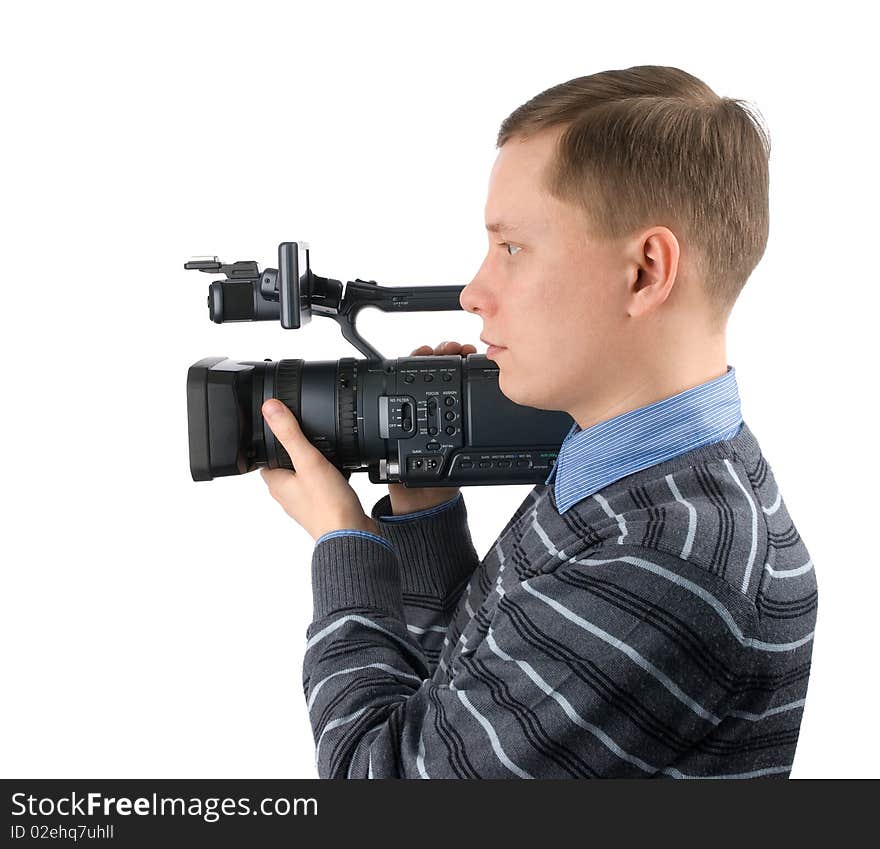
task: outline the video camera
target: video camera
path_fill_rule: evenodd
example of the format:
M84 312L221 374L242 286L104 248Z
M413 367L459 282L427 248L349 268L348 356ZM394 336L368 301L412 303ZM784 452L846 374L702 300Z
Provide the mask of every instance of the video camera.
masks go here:
M210 319L219 322L280 320L282 327L296 330L316 315L337 320L343 335L366 358L308 362L300 359L237 361L221 357L204 358L188 369L187 394L190 470L195 482L244 473L263 467L293 469L290 458L264 420L260 407L270 397L283 401L296 416L305 435L347 478L351 472L368 471L371 483L402 483L410 487L544 483L573 420L568 414L525 407L509 400L498 389L498 366L482 354L386 358L357 333L356 318L362 308L374 307L389 313L460 310L459 296L464 286L387 287L359 279L346 283L316 275L310 270L309 247L305 242L282 242L278 248L278 268L261 270L255 260L222 263L215 257L193 258L183 268L224 276L209 285L208 304Z

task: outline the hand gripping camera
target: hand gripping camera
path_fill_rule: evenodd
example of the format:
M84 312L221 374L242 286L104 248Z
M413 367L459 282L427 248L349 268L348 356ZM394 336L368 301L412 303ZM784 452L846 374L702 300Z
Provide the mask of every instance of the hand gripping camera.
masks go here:
M330 317L339 323L343 336L366 358L308 362L300 359L237 361L221 357L204 358L188 369L187 392L190 469L195 482L245 473L261 467L293 469L290 458L265 422L260 408L270 397L282 400L297 418L307 438L345 475L366 470L372 483L399 482L411 487L543 483L573 420L564 412L538 410L513 403L498 390L498 366L484 355L384 357L357 332L356 317L361 309L371 306L390 313L458 310L462 286L387 287L359 279L346 283L312 274L306 242L284 242L278 246L278 268L261 270L255 260L222 264L216 257L192 259L183 268L224 276L209 284L208 313L214 322L279 320L286 329L298 329L315 315Z

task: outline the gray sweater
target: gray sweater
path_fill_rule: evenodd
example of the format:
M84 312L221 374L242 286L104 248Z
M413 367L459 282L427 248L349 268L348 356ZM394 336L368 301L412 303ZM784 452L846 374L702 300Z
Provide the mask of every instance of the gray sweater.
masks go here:
M622 478L559 514L551 486L537 485L524 500L481 562L472 545L463 496L409 521L382 521L392 513L387 495L372 508L383 535L329 534L316 545L312 560L314 607L304 661L304 689L316 745L316 765L321 778L391 778L787 777L792 765L807 688L817 607L816 573L755 437L745 423L738 434Z

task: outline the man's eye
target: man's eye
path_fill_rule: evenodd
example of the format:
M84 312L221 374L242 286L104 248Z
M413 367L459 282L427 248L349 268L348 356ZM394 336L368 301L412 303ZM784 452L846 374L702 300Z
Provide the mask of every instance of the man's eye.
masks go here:
M508 255L514 255L509 249L513 249L515 251L520 251L521 247L510 244L511 243L498 243L502 246L508 249Z

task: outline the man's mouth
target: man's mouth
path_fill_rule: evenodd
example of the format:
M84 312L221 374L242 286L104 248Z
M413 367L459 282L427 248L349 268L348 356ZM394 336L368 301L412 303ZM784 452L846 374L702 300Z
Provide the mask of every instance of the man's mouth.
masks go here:
M494 345L490 343L487 350L486 354L487 358L494 360L501 353L502 353L508 349L500 346Z

